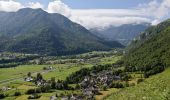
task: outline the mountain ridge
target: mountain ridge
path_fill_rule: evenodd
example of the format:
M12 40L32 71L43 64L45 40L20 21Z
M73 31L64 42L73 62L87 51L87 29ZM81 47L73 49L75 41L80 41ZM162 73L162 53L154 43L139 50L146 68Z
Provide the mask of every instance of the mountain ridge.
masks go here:
M51 55L62 55L73 54L91 51L96 50L109 50L115 47L123 47L122 45L117 42L113 41L111 45L111 42L101 40L101 39L94 35L85 28L79 24L75 23L71 21L67 18L62 15L55 13L56 14L51 14L46 12L41 9L37 9L25 8L15 12L0 12L0 18L4 20L0 20L0 30L1 36L0 47L1 51L19 52L26 53L46 54Z
M135 24L126 24L119 26L111 26L103 29L97 30L99 29L91 29L90 31L94 34L107 40L109 39L110 40L114 40L119 42L122 43L122 44L127 46L130 42L142 32L150 26L150 24L148 23L143 23L137 24L137 23Z

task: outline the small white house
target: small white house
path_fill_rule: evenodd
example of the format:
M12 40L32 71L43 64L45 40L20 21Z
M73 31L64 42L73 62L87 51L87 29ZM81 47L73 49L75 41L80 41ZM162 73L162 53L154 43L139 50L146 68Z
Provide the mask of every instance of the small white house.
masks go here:
M26 83L27 82L29 82L33 81L33 78L32 77L29 77L25 78Z

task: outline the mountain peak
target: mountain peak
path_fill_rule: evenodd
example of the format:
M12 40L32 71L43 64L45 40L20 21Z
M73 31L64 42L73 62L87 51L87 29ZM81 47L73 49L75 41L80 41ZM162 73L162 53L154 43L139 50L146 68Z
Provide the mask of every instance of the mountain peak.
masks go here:
M56 55L60 55L73 54L87 52L97 50L109 50L115 47L123 47L120 43L116 42L111 42L103 41L99 38L93 35L87 30L82 26L73 22L67 18L58 14L50 14L46 12L41 9L37 9L26 8L22 9L21 9L17 12L8 13L4 12L4 14L0 14L0 26L0 32L5 37L0 37L0 50L8 51L11 52L30 53L39 54Z
M29 8L25 8L21 9L17 12L45 12L43 9L39 8L35 9Z

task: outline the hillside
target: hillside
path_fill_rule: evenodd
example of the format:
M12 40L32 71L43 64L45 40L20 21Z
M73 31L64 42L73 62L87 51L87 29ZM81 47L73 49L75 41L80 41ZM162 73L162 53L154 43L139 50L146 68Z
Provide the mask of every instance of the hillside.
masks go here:
M148 40L155 35L160 33L160 32L164 30L169 26L170 26L170 20L168 20L170 19L166 20L159 24L155 26L152 26L148 28L143 32L138 35L135 40L134 39L130 45L129 47L128 45L128 51L130 49L134 50L132 49L140 47L146 40Z
M132 48L129 52L124 58L123 60L124 60L127 70L132 71L140 70L141 71L145 71L148 75L157 73L158 72L163 70L164 68L169 66L170 64L169 60L170 58L170 44L169 46L170 40L170 25L166 23L170 23L170 21L168 20L164 22L158 25L159 26L151 27L148 31L144 32L148 34L146 38L142 39L137 41L134 48Z
M103 38L104 37L106 39L119 41L121 43L125 45L127 45L136 37L142 32L150 26L150 24L148 23L142 23L140 24L127 24L119 26L115 27L117 26L111 26L107 28L102 29L98 30L100 29L91 29L91 32L96 35Z
M62 55L73 54L91 51L96 50L110 50L111 48L122 47L123 47L120 43L113 41L112 42L104 41L101 39L92 34L86 29L80 25L72 22L67 18L59 14L50 14L46 12L41 9L35 9L25 8L15 12L0 12L0 34L0 50L3 51L15 52L28 53L38 54L57 55Z
M170 83L169 85L170 81L169 79L170 73L170 69L167 69L166 71L157 75L153 76L148 79L147 79L142 83L141 83L136 86L123 89L120 91L113 94L105 99L106 100L114 100L112 99L121 100L145 100L143 99L148 100L169 100L170 96Z

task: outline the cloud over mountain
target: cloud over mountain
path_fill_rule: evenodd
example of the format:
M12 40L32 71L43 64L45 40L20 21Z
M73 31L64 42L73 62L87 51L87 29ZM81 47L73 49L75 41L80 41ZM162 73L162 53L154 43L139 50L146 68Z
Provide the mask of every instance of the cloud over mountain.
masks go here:
M170 0L151 0L149 3L145 4L141 4L138 6L134 8L128 9L73 9L69 7L69 6L65 4L60 0L56 0L49 2L48 6L45 8L44 9L44 5L38 2L28 2L28 4L22 4L19 2L11 0L7 0L3 1L0 1L0 11L16 11L19 9L27 7L34 8L41 8L50 13L59 13L67 17L73 21L78 23L81 24L87 28L101 27L100 28L111 26L109 25L118 26L124 24L136 23L149 22L153 24L154 25L158 24L161 21L169 16L170 12Z
M0 1L0 11L8 11L6 12L16 11L24 7L21 3L13 1L14 0L8 0L10 1L6 0L7 1L3 0L5 1Z

